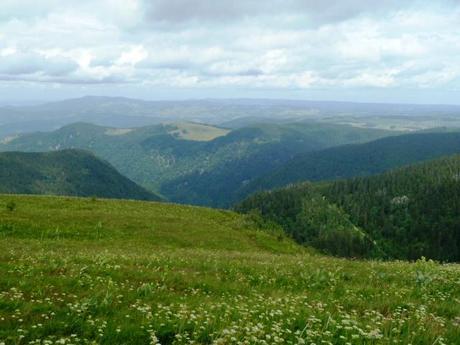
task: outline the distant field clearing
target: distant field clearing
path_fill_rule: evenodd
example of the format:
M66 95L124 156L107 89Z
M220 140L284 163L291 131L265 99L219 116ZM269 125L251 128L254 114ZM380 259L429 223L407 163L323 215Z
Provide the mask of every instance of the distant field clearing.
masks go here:
M105 131L105 134L111 136L118 136L125 135L133 131L133 129L125 128L110 128Z
M219 137L227 135L231 131L226 129L225 129L203 124L183 122L184 123L175 123L174 125L176 129L169 132L171 134L177 137L185 140L202 141L210 141L215 139Z

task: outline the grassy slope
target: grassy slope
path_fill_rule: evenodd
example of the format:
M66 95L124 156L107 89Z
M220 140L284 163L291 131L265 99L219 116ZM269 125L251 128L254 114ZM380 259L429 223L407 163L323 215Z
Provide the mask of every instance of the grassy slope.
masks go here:
M305 343L354 344L454 344L460 337L459 325L460 270L457 265L438 265L426 262L414 264L349 261L310 254L287 239L281 240L260 230L253 230L248 220L234 213L200 208L154 203L45 197L0 196L0 341L13 344L40 343L35 339L50 339L50 343L155 344L157 339L163 344L215 343L220 344L301 344ZM5 208L7 201L14 201L18 208L11 212Z

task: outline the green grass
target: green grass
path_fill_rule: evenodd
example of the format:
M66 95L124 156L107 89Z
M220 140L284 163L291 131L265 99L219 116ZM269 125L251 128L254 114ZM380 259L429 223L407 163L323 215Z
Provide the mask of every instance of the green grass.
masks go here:
M158 203L47 197L0 196L0 344L316 344L459 344L460 333L460 266L420 261L416 263L359 261L338 259L321 256L300 247L278 234L256 229L249 219L230 212ZM17 207L10 212L5 205L13 200Z

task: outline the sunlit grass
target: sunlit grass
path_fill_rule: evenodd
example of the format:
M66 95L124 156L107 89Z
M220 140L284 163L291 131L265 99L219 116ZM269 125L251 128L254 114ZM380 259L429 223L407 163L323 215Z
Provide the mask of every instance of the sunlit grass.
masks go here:
M1 196L0 204L0 344L314 344L457 344L460 338L460 267L456 265L443 265L422 261L412 264L401 262L365 262L324 257L306 251L285 238L254 229L250 221L230 212L155 203L43 197L15 197ZM8 210L5 204L15 201L16 209Z

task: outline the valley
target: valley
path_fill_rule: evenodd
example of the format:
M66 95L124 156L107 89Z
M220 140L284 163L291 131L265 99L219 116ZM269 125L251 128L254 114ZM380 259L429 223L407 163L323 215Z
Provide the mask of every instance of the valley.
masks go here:
M221 207L230 207L236 200L235 191L266 172L279 167L298 154L344 144L364 142L394 134L395 132L371 129L360 129L347 126L304 122L278 125L265 123L236 129L231 131L218 127L194 123L173 123L128 129L120 129L98 126L87 123L72 124L52 132L40 132L23 135L0 144L0 151L44 152L65 149L82 149L90 151L99 157L106 160L124 175L145 188L174 202Z

